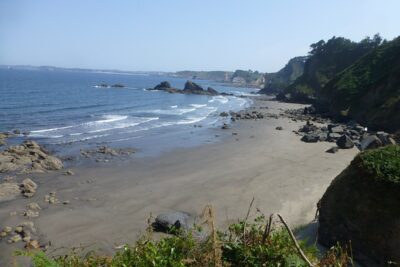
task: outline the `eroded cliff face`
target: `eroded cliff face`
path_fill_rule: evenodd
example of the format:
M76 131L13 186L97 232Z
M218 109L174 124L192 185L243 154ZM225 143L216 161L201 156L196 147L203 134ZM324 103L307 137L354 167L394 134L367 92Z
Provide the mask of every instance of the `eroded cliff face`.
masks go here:
M335 178L323 196L319 204L320 208L319 219L319 229L318 234L319 242L329 247L339 243L346 244L350 242L356 257L363 255L373 258L380 265L386 266L387 261L400 262L400 146L395 145L360 153L342 173Z

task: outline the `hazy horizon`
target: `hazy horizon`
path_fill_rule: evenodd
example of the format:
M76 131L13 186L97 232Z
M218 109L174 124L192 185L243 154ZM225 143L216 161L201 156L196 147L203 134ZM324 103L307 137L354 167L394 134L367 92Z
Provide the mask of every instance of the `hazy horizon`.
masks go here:
M188 70L207 71L215 70L232 71L238 69L250 69L262 72L275 72L284 66L290 58L307 54L310 44L334 36L341 36L357 41L380 32L382 37L390 40L398 35L400 1L347 1L323 2L310 0L290 3L266 1L249 1L245 3L237 1L220 1L216 3L210 0L200 2L178 1L120 1L117 5L110 1L48 1L5 0L0 3L0 65L13 65L52 66L70 68L101 69L110 69L130 71L163 71L167 72Z

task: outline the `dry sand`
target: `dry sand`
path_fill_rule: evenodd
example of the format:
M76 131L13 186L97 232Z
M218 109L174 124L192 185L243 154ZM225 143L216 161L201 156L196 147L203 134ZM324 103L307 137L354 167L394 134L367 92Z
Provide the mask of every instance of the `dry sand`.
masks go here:
M111 252L114 246L132 242L145 230L150 214L156 215L161 212L175 210L198 214L208 202L215 207L219 225L223 227L228 223L244 217L251 201L254 196L254 206L266 214L280 212L292 226L308 223L314 218L317 203L334 177L346 167L357 153L357 149L341 150L335 154L324 153L333 144L325 142L308 144L300 141L300 137L295 135L291 130L297 130L302 123L283 118L275 119L270 118L257 121L250 120L235 122L231 130L215 129L215 134L229 133L223 141L194 148L176 150L157 157L132 159L129 164L125 163L103 166L72 169L76 175L66 176L55 172L42 175L29 175L40 185L37 194L31 199L21 199L0 203L0 225L16 225L24 220L20 215L8 216L11 211L22 212L28 202L37 201L43 208L39 218L32 219L43 239L51 241L53 248L89 245ZM23 245L8 245L3 240L0 244L0 266L7 266L10 252ZM270 113L280 113L282 109L302 107L302 105L263 101L257 103L269 107ZM59 201L69 200L71 204L44 204L43 197L51 191L56 191ZM275 126L283 126L283 131L275 130ZM231 135L234 131L238 135Z

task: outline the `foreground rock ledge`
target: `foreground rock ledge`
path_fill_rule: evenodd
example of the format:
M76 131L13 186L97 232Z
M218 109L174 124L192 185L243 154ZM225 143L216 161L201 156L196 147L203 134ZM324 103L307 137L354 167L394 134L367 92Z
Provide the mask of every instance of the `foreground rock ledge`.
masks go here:
M366 151L359 154L344 171L335 178L323 196L320 202L319 227L319 242L329 247L337 243L348 244L350 240L356 258L362 255L371 257L377 261L380 266L386 266L388 261L400 262L400 146L394 145L373 150Z
M43 148L37 143L33 141L26 141L19 145L11 146L2 152L0 154L0 173L9 173L13 172L24 173L40 172L44 172L48 170L59 170L63 168L63 164L61 160L51 155Z

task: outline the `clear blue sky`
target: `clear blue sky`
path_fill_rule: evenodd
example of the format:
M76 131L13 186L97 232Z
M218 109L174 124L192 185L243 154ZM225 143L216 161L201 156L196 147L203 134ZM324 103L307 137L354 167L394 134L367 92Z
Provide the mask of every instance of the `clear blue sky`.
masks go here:
M249 0L243 1L223 0L0 0L0 64L14 65L18 64L49 65L68 67L99 68L131 70L151 70L170 71L190 69L195 70L221 70L250 69L268 72L279 70L291 57L307 54L311 43L334 36L343 36L357 41L368 35L372 35L378 32L385 38L392 39L400 34L400 1L396 0L325 0Z

